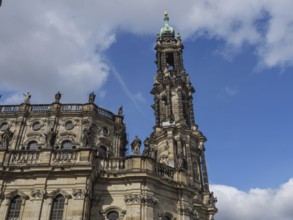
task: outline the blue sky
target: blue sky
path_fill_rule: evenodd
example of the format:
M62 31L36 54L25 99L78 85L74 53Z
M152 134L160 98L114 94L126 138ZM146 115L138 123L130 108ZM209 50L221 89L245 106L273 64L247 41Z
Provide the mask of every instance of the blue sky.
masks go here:
M285 0L275 1L271 0L239 1L226 0L216 1L187 1L183 4L175 1L113 1L90 1L85 4L77 0L67 1L51 1L44 3L34 0L29 0L25 2L4 1L0 10L0 82L1 104L18 104L23 100L22 93L28 91L32 93L32 103L52 103L55 92L59 90L63 93L62 102L86 102L88 94L94 90L97 94L96 104L115 112L123 105L130 143L136 134L143 140L149 135L154 124L154 117L151 106L153 99L150 93L156 71L154 46L156 35L163 23L163 11L169 9L170 23L183 37L184 51L184 65L196 90L194 97L195 118L199 128L209 138L206 144L209 179L218 200L219 213L218 220L276 219L292 219L293 213L288 205L293 203L293 137L292 133L293 91L293 16L290 10L293 6L293 2ZM231 207L239 207L248 210L244 213L233 211ZM272 209L264 215L263 210Z

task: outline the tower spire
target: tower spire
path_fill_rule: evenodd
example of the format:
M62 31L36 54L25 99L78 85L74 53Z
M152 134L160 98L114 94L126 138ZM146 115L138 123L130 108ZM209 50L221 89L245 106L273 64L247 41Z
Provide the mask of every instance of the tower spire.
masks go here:
M165 27L169 27L169 19L167 10L165 10L164 15L164 17Z

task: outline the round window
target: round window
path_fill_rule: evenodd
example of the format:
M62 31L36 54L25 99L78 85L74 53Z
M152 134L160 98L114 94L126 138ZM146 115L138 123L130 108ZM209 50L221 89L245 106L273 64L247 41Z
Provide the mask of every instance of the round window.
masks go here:
M36 131L40 129L41 128L41 124L39 122L35 122L32 127L33 130Z
M74 126L72 122L71 121L67 121L69 122L66 122L65 127L65 129L70 130L74 128Z
M1 131L8 129L8 123L7 122L3 122L2 124L1 122L0 129L1 130L3 130Z
M120 217L119 216L118 212L114 211L110 211L107 215L107 218L110 220L116 220Z

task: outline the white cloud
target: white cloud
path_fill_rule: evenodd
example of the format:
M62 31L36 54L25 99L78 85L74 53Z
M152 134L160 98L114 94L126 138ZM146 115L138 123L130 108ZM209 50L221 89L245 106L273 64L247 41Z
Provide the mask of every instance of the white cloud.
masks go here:
M286 183L285 183L276 189L261 189L257 188L249 190L249 192L241 191L235 188L230 186L218 185L212 185L211 189L215 194L218 200L217 207L219 209L219 213L215 216L217 220L280 220L278 219L287 220L292 220L293 216L293 211L292 207L293 201L293 177Z
M224 89L226 93L227 94L231 97L232 97L238 94L238 90L234 88L228 86L227 85Z
M103 86L108 77L110 68L105 61L103 53L116 40L115 36L118 30L128 31L137 34L150 34L154 36L163 24L162 13L166 7L170 13L170 22L185 38L199 36L224 40L226 44L222 54L232 53L241 50L243 44L249 44L255 46L260 66L267 68L278 66L284 67L293 65L293 15L291 11L293 4L292 0L220 0L216 1L208 0L186 0L183 5L180 1L167 2L152 0L144 0L140 1L126 0L118 6L116 1L91 0L86 2L77 0L66 1L54 0L42 2L37 0L28 0L24 1L5 1L1 7L0 20L1 33L0 38L0 71L1 75L0 90L14 93L28 91L32 92L32 102L53 100L54 93L59 90L64 94L62 101L76 101L86 100L87 94L93 90L97 91L104 90Z

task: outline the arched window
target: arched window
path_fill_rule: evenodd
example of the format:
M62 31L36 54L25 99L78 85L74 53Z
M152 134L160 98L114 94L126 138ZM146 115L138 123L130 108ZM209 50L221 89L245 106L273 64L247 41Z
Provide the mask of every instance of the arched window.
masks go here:
M36 141L30 141L28 144L28 149L31 150L36 150L38 147L38 145Z
M66 140L62 142L62 149L71 149L72 147L72 142L68 140Z
M22 202L22 198L18 195L16 196L11 200L8 213L7 218L7 220L18 220L19 218L20 211Z
M60 195L58 195L53 199L51 211L50 218L50 220L62 220L64 207L65 200L63 196L59 194Z

